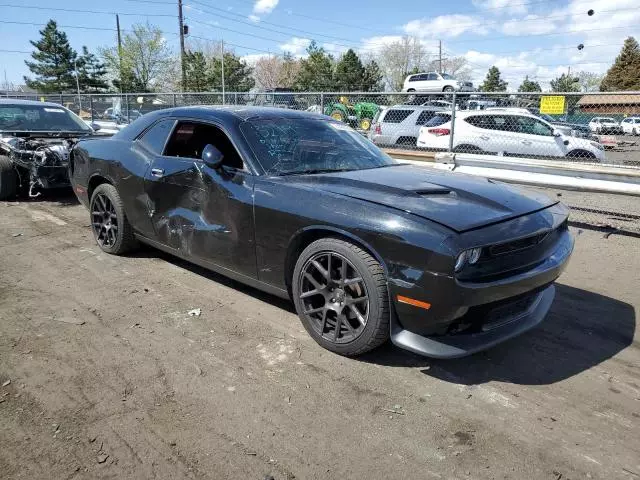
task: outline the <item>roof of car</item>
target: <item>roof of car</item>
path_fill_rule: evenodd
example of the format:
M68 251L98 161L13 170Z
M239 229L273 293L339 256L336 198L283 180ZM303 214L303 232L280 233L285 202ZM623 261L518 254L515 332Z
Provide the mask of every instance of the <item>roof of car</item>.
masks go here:
M539 118L539 117L529 112L522 112L510 110L498 109L487 109L483 110L463 110L457 111L456 116L476 116L501 115L521 116L526 117Z
M397 104L386 108L391 109L391 108L395 109L416 110L441 111L445 111L445 108L443 106L431 105L415 105L401 104Z
M198 105L194 106L179 107L161 110L157 112L167 115L217 117L217 118L230 120L235 118L242 121L250 119L269 118L304 118L315 117L325 119L330 118L322 115L309 112L283 108L252 106L241 106L235 105L231 106L217 105Z
M42 102L38 101L17 99L7 98L2 98L0 101L0 105L11 105L34 106L43 106L50 107L65 108L61 105L56 103L48 102Z

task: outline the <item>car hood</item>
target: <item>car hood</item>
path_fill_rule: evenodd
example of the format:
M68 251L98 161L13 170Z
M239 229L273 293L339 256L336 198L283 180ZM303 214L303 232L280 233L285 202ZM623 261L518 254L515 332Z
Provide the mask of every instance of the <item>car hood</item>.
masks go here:
M558 203L541 194L535 192L523 191L511 186L483 178L455 173L444 172L429 168L410 165L325 174L288 176L282 179L314 189L358 199L404 211L443 225L458 232L462 232L507 220L540 210Z

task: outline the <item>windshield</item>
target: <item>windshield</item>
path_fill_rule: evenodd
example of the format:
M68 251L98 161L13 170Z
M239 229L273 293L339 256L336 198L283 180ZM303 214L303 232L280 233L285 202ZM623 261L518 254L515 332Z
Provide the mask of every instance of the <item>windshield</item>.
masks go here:
M267 174L276 175L311 173L368 169L396 165L396 161L384 153L361 135L342 123L313 118L275 118L249 120L241 124L241 128L259 161Z
M450 80L455 80L455 78L451 75L444 73L441 74L441 75L443 79Z
M601 122L612 123L616 123L616 121L612 118L603 118L602 117Z
M552 123L555 122L557 122L557 120L550 116L550 115L542 113L541 113L537 115L537 116L542 119Z
M0 106L0 131L31 131L35 132L48 131L80 132L89 133L92 131L90 127L78 117L64 108L44 105L10 105L4 104Z

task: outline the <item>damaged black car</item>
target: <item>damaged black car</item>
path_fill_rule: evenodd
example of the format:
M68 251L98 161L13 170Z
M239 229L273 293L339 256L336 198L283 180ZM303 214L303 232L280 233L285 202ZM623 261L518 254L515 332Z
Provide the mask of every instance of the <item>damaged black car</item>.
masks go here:
M44 190L70 186L68 173L69 151L78 140L94 134L95 130L72 112L58 104L32 101L9 99L0 99L0 199L12 198L17 195L39 196Z

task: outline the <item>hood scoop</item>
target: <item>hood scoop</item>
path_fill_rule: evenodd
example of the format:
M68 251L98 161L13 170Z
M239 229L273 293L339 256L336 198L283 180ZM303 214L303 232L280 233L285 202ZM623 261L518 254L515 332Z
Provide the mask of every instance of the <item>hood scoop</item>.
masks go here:
M442 186L435 186L427 188L422 188L412 191L417 195L422 196L443 195L447 195L452 193L452 189Z

